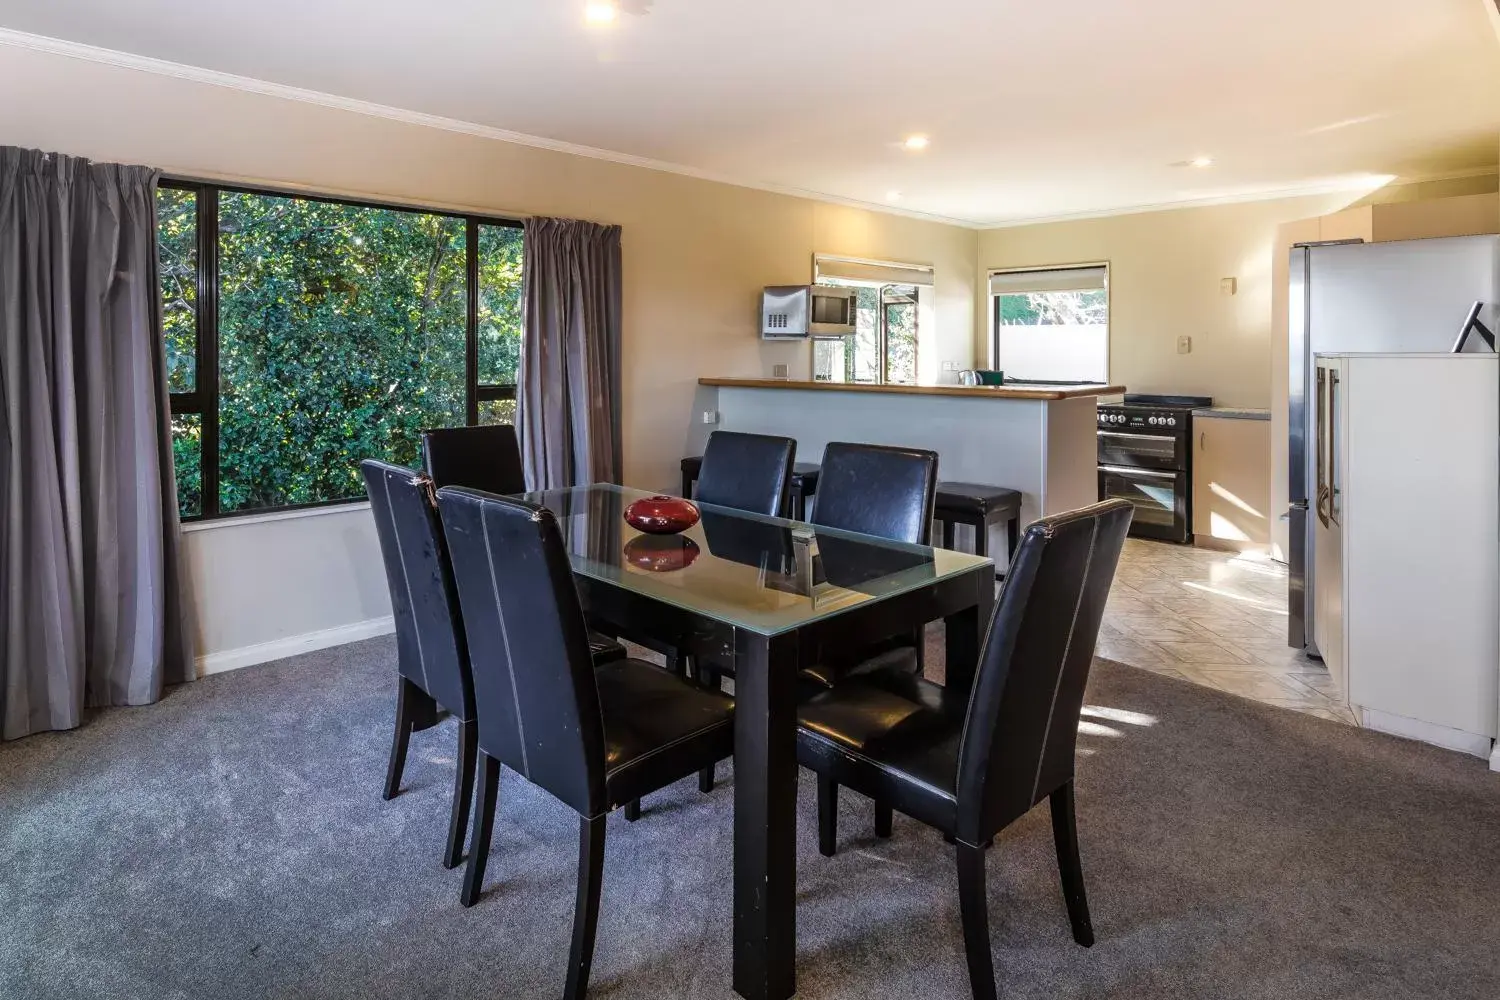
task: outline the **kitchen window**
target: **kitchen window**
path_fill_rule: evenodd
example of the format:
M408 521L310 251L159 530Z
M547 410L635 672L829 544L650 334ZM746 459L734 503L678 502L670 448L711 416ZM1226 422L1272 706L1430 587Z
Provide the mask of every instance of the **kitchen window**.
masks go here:
M818 255L814 263L816 284L855 288L856 333L841 338L815 340L813 366L815 380L883 384L918 384L919 343L931 322L922 315L929 309L933 283L932 267Z
M1100 263L1038 269L1021 269L990 272L992 307L994 368L1004 372L1007 381L1108 382L1108 335L1109 313L1108 264Z
M521 329L522 230L518 222L270 191L166 180L158 191L158 254L178 502L183 518L201 518L345 502L365 496L358 466L368 456L413 466L419 459L419 432L425 428L514 421Z

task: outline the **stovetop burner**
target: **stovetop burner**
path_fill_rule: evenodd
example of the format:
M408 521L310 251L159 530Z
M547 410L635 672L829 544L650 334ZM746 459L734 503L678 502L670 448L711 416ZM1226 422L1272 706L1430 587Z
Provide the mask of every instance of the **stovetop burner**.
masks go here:
M1127 428L1162 434L1186 433L1191 425L1191 411L1196 408L1212 406L1212 397L1173 395L1125 394L1123 404L1102 404L1098 406L1098 423L1108 429L1123 430Z

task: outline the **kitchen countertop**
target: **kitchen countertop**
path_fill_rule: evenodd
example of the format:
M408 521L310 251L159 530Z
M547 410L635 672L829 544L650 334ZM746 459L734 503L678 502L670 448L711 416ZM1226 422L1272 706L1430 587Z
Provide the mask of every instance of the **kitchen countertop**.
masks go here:
M1270 420L1271 415L1269 409L1232 407L1210 407L1195 409L1192 414L1196 417L1255 420Z
M838 392L880 393L898 395L952 396L974 398L1036 400L1057 400L1115 395L1125 392L1125 387L1117 385L1065 386L966 386L953 384L924 386L757 378L705 377L698 380L699 385L721 387L807 390Z

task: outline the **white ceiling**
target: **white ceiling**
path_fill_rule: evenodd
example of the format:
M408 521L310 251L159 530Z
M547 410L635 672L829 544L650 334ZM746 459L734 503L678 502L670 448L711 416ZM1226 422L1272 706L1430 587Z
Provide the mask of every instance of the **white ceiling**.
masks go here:
M902 191L899 208L981 225L1361 184L1372 175L1423 177L1493 169L1500 146L1500 45L1482 0L888 0L632 0L650 11L603 27L585 25L582 0L353 0L0 0L2 27L632 156L739 181L883 205L892 189ZM910 133L929 134L933 145L921 154L902 150L898 140ZM1217 159L1208 170L1179 165L1200 154Z

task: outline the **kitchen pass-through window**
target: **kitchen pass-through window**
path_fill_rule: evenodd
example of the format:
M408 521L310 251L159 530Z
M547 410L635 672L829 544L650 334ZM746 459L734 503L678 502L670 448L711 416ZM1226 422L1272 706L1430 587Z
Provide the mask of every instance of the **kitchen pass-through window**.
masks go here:
M1023 269L992 272L990 278L993 318L995 368L1004 372L1007 381L1108 382L1108 328L1109 314L1108 265L1102 263L1039 269Z
M814 277L817 284L854 288L856 333L837 339L817 338L813 346L814 379L821 381L891 384L916 384L919 379L918 361L919 342L931 333L922 315L929 310L934 278L933 267L819 255L814 260Z

